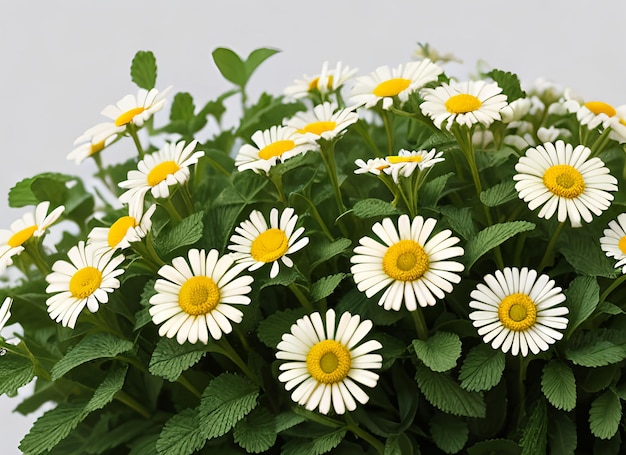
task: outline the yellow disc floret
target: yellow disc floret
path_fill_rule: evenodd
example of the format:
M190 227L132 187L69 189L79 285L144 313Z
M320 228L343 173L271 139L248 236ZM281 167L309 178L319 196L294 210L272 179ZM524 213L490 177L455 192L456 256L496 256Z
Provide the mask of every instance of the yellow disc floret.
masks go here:
M309 372L315 381L325 384L333 384L341 382L348 376L351 368L351 355L349 349L340 343L334 340L324 340L315 344L308 353L306 359L306 365Z
M393 78L395 79L390 79L379 84L373 89L373 94L378 97L389 97L397 95L408 88L411 82L409 79L399 78Z
M425 274L429 267L430 261L428 256L424 249L418 242L411 240L402 240L389 247L383 258L382 263L383 271L390 277L395 280L402 281L414 281L419 279Z
M307 133L312 133L318 135L320 135L325 132L334 130L337 126L336 122L330 121L319 121L317 122L313 122L308 124L303 128L298 131L302 134Z
M109 247L114 248L123 240L127 233L129 228L133 228L137 226L137 222L135 218L131 216L123 216L114 222L109 229L108 234L107 240Z
M102 282L102 273L96 268L91 266L87 266L74 273L69 283L69 290L74 298L83 299L88 297L94 293L100 286Z
M289 151L293 150L296 144L293 140L278 140L268 145L259 151L258 154L259 158L266 160L268 160L274 157L279 157L283 154Z
M288 238L283 230L276 228L271 228L258 235L252 243L250 254L255 261L268 263L276 260L283 256L287 251L289 247L288 242Z
M115 121L115 126L123 126L131 122L134 117L144 112L146 108L140 107L136 107L125 112L118 116Z
M210 277L204 276L195 276L184 282L180 289L178 297L178 303L180 307L185 313L196 316L208 314L216 308L220 301L221 294L217 285Z
M476 97L472 95L468 94L459 94L451 97L446 101L445 106L448 112L455 114L464 114L470 112L476 111L482 106L482 102Z
M153 168L149 173L147 177L147 181L148 185L153 186L157 185L163 181L170 175L176 173L180 169L179 165L173 161L164 161Z
M515 331L523 331L527 330L534 325L537 319L537 308L533 301L527 294L521 293L515 293L505 297L500 303L498 309L498 317L503 326L508 329Z
M21 246L28 240L29 240L37 229L37 225L34 225L23 229L15 233L11 236L7 242L8 246L12 248L17 248L15 247Z
M563 164L562 164L552 166L546 170L543 176L544 185L555 195L566 198L571 199L579 197L585 191L585 182L580 172L572 166Z
M585 107L590 110L593 114L597 115L601 114L605 114L609 117L612 117L616 115L616 109L612 106L606 103L599 101L592 101L584 104Z

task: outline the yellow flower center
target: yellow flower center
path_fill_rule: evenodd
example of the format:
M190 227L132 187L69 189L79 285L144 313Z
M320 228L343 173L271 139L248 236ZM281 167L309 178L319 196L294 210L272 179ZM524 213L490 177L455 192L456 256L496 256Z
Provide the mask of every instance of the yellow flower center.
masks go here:
M89 157L101 151L105 148L105 139L101 141L96 143L92 143L90 147Z
M423 157L419 155L414 155L410 156L388 156L387 159L391 164L406 163L416 162L419 163L423 161Z
M107 239L109 247L114 248L123 240L127 233L129 229L138 226L135 218L131 216L123 216L114 222L111 226L109 230Z
M302 134L307 133L311 133L322 136L320 135L327 131L331 131L335 129L337 125L336 122L330 121L320 121L314 122L308 124L303 128L297 131Z
M149 186L156 186L168 177L168 175L174 174L176 172L180 169L179 165L173 161L164 161L153 168L149 173L147 177L147 182Z
M408 88L411 82L409 79L399 78L394 78L380 83L373 89L373 94L378 97L389 97L397 95Z
M268 160L274 157L278 157L287 152L291 150L295 147L295 142L292 140L279 140L268 145L259 151L258 155L260 159Z
M593 114L598 115L602 113L606 114L607 116L612 117L616 115L616 111L614 107L606 103L598 101L592 101L584 104L585 107L590 110Z
M306 360L307 369L313 378L318 382L326 384L333 384L341 382L348 376L351 368L351 355L349 349L340 343L334 340L324 340L317 343L312 347L307 355Z
M527 294L521 293L515 293L505 297L500 303L498 309L498 317L503 326L508 329L515 331L523 331L527 330L534 325L537 319L537 308L533 301Z
M208 314L216 308L219 304L221 295L218 286L211 278L204 276L195 276L187 280L181 287L178 296L178 303L180 307L185 313L196 316Z
M88 266L76 271L70 280L69 287L70 292L74 298L83 299L88 297L94 293L98 289L102 282L102 273L95 267Z
M387 275L395 280L402 281L415 281L422 277L428 269L430 263L429 258L422 246L419 243L412 240L402 240L389 247L383 258L382 264L383 270Z
M626 254L626 236L622 236L618 242L618 247L623 254Z
M585 191L585 183L583 178L579 171L570 165L561 164L552 166L546 170L543 176L544 185L555 195L566 198L571 199L579 197Z
M479 109L482 105L482 102L476 97L472 95L468 94L458 94L451 97L446 101L445 106L448 112L455 114L462 114L475 111Z
M125 112L116 118L115 122L115 126L122 126L127 124L131 122L134 117L144 112L146 108L140 107L136 107Z
M288 239L285 233L280 229L274 228L270 228L257 236L252 243L250 253L254 260L267 263L275 261L284 255L288 249Z
M310 81L308 88L308 92L313 90L318 89L319 79L321 78L317 77ZM334 76L330 75L327 78L327 89L331 89L333 84L333 77Z
M33 233L37 230L37 225L32 226L28 227L21 230L12 235L7 242L8 246L12 248L15 248L24 244L28 240L32 237Z

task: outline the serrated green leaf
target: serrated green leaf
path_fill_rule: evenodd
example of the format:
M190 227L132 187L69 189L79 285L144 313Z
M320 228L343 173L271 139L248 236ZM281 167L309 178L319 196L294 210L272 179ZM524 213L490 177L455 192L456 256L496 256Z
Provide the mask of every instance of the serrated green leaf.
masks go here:
M279 433L283 431L287 430L307 420L302 416L291 411L287 411L277 415L275 418L276 432Z
M371 198L359 200L353 207L351 212L357 217L363 219L384 216L393 216L403 213L391 204L391 203L378 199Z
M203 447L207 439L201 426L198 416L199 412L195 409L188 408L175 415L166 422L156 443L156 450L159 455L190 455L199 449Z
M107 429L105 435L95 435L91 434L89 440L86 441L86 447L89 454L98 454L105 453L108 449L109 453L115 453L111 450L138 442L143 436L153 430L155 426L155 422L140 417L139 419L127 420L116 426L112 423L111 428ZM156 451L154 444L149 454L153 455ZM154 443L157 442L155 437ZM84 454L84 451L79 454Z
M569 308L567 333L571 333L591 315L595 310L599 302L599 298L600 288L596 278L591 276L579 276L570 283L569 288L565 291L567 306Z
M572 339L570 343L565 349L565 357L577 365L594 368L617 363L626 358L626 345L622 343L617 344L609 338L603 336L604 332L588 332Z
M427 400L434 406L442 411L455 415L463 416L484 418L486 413L486 406L482 397L477 392L470 392L462 388L449 376L444 373L438 373L418 364L416 368L415 378L422 392Z
M484 229L475 236L468 240L465 246L465 255L462 257L468 271L477 260L492 249L501 244L510 238L520 233L530 231L535 228L535 224L525 221L513 221L509 222L495 224Z
M245 62L246 75L248 80L256 69L266 60L280 51L281 50L269 48L259 48L252 51L249 55Z
M615 316L615 315L626 314L626 312L616 305L612 303L605 301L599 304L597 308L598 311L607 314Z
M324 277L323 277L311 285L310 292L311 301L316 302L325 298L332 294L333 292L340 283L347 275L344 273L340 273Z
M592 402L589 414L590 431L597 437L601 439L609 439L613 437L618 430L622 415L622 409L620 401L617 395L611 390L607 390Z
M133 58L131 65L131 77L134 83L141 88L148 90L150 90L155 87L157 74L157 67L155 55L150 51L138 51Z
M489 207L495 207L518 198L518 194L515 188L515 182L512 180L507 180L488 189L480 193L480 199L482 203Z
M28 434L21 441L19 447L22 452L26 455L37 455L47 452L55 446L69 434L85 417L84 404L67 403L63 403L52 409L46 412L36 420Z
M454 173L447 173L426 182L420 190L419 197L420 206L432 208L436 207L439 200L444 194L444 190L448 180Z
M170 112L170 121L179 121L189 122L194 118L195 114L195 107L192 95L186 92L181 92L176 94L173 100Z
M614 261L606 256L600 247L599 240L597 237L583 231L573 229L567 232L562 232L561 236L562 242L560 242L559 251L566 259L579 275L594 276L599 276L609 278L616 278L619 274L619 269L614 269Z
M569 411L575 408L576 404L576 386L574 374L568 366L557 360L553 360L544 366L541 383L543 393L551 404L556 408L562 410Z
M88 413L95 411L102 408L107 404L112 401L116 393L122 389L126 376L128 365L122 367L109 372L103 381L98 387L94 393L93 397L90 400L85 407L85 412Z
M5 394L12 395L16 393L19 388L29 383L34 376L34 364L27 358L6 352L4 356L0 357L0 395Z
M383 455L399 455L412 454L419 455L419 448L413 446L410 439L403 433L391 435L386 439L385 444Z
M311 266L311 270L312 270L319 265L342 253L351 246L352 242L350 239L344 238L340 238L330 243L326 242L322 242L310 253L314 256Z
M430 429L433 440L438 447L445 452L451 454L457 453L464 447L468 440L469 430L467 422L459 418L442 413L437 413L430 419Z
M521 447L518 444L511 440L505 439L491 439L493 440L482 441L475 444L467 450L468 455L519 455L522 451Z
M550 448L550 453L561 455L574 455L577 445L577 436L576 425L568 416L563 413L555 413L549 416L548 425L548 444Z
M345 436L346 432L345 430L337 430L330 433L319 436L312 440L308 439L303 439L293 438L285 443L281 452L281 455L321 455L329 452L338 446L342 441Z
M260 341L261 341L270 348L275 348L281 341L283 334L289 333L291 325L295 323L300 318L307 314L306 310L300 308L298 309L290 309L283 311L276 312L260 322L257 331L257 335Z
M454 232L456 234L467 240L468 239L475 236L477 232L472 217L472 212L471 208L467 207L460 208L452 206L443 206L439 208L441 213L445 218L448 223Z
M495 69L485 74L490 77L502 88L503 92L507 97L507 102L510 103L515 100L526 96L525 92L522 90L520 81L517 75L513 73Z
M135 343L120 338L108 333L98 333L94 335L87 336L78 343L60 360L53 367L51 373L52 380L56 380L72 369L87 362L97 359L112 358L133 348Z
M165 338L161 338L157 344L150 360L149 367L150 374L164 378L171 382L176 381L181 374L186 370L197 363L205 354L207 350L206 346L187 343L180 345L175 339Z
M433 371L440 372L445 372L455 367L461 354L462 343L457 334L445 332L437 332L425 341L417 339L413 340L412 344L416 354L417 358Z
M459 377L461 381L461 387L469 391L482 391L489 390L498 384L502 377L505 366L505 355L499 350L494 350L489 345L481 344L470 350L460 370Z
M533 455L546 453L547 439L547 430L548 424L546 406L545 402L542 400L538 400L528 419L528 423L524 429L520 442L520 446L522 447L522 455Z
M166 256L178 248L191 245L198 241L203 236L203 221L204 211L199 211L185 218L177 225L170 230L160 234L154 239L155 243L155 247L160 254Z
M156 445L159 438L159 434L154 434L137 438L129 445L131 449L128 455L153 455L157 452Z
M218 69L224 78L238 86L243 88L246 84L247 80L247 73L245 64L241 58L233 51L227 48L220 47L215 49L212 53L213 59Z
M233 374L225 373L212 380L203 393L199 407L199 422L206 438L211 439L221 436L229 431L241 420L256 407L259 388L240 376Z
M274 417L269 411L264 408L258 408L253 411L236 425L233 434L235 442L249 453L262 453L273 447L277 439L276 422Z

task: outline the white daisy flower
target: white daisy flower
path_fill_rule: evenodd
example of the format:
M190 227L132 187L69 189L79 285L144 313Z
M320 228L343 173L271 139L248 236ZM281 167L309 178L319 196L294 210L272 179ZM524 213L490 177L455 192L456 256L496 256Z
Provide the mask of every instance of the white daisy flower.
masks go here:
M117 129L116 132L123 132L127 124L132 123L139 127L155 113L163 108L168 94L172 87L171 86L160 92L154 88L149 91L142 88L138 90L137 95L130 94L125 96L114 105L109 105L103 109L101 113L107 117L113 120L114 125Z
M208 343L210 335L215 341L233 330L231 322L240 323L244 314L234 305L249 305L250 299L247 295L251 290L252 276L237 276L243 268L237 266L233 267L234 261L230 255L219 257L218 250L212 249L207 254L205 250L191 249L188 253L188 261L183 257L174 258L171 265L162 266L158 273L164 279L158 279L155 284L156 294L149 299L150 306L149 312L155 325L162 324L159 329L159 335L169 338L175 337L180 345L186 341Z
M316 150L318 146L309 143L306 137L298 133L295 128L279 126L272 126L270 129L256 132L252 135L252 140L256 146L246 144L241 147L235 159L235 164L240 172L251 169L258 173L262 172L269 173L270 169L278 163L311 150Z
M515 356L519 354L526 356L529 351L535 354L549 349L549 345L562 338L562 333L557 330L566 330L569 320L563 316L570 312L566 306L557 306L566 299L560 287L555 287L555 282L546 274L539 275L536 271L526 268L507 268L497 271L495 275L488 274L484 278L486 284L480 283L471 293L469 306L475 310L468 315L486 344L490 344L495 349L500 349L505 353L510 352Z
M500 111L507 106L506 95L501 94L502 90L496 83L489 83L485 81L470 81L461 83L452 81L448 84L444 83L438 87L431 89L424 89L422 95L425 101L420 106L423 114L430 117L437 128L444 127L449 130L455 123L469 127L478 123L488 127L493 121L501 119Z
M337 110L337 103L326 102L314 107L313 111L298 113L286 122L284 126L295 128L299 133L304 135L309 141L314 142L321 138L326 140L330 140L344 133L347 128L358 121L359 117L352 109L343 109Z
M109 227L94 227L88 235L89 243L93 244L97 250L106 249L125 249L130 247L130 242L135 242L139 241L147 235L151 228L151 217L156 209L156 205L152 204L144 214L142 205L133 205L129 206L129 215L123 216L119 218Z
M190 177L189 166L197 163L199 158L204 155L204 151L194 151L197 141L193 140L188 145L183 141L176 143L167 143L157 152L146 155L138 164L138 169L129 171L127 175L127 180L119 183L119 187L129 189L118 198L123 203L142 206L145 195L149 192L156 198L167 198L170 194L169 186L184 184Z
M357 159L355 162L357 168L354 172L355 174L370 173L376 175L380 175L381 172L390 166L390 163L386 159L382 158L375 158L373 159L368 159L367 162L361 159Z
M599 101L590 101L583 104L571 103L567 105L570 112L575 112L578 120L581 125L585 125L590 129L594 129L600 126L606 127L608 124L610 119L614 117L617 113L616 109L609 104Z
M617 179L609 174L609 170L598 157L588 159L591 152L589 148L582 145L574 147L559 140L555 143L548 143L528 149L525 156L521 157L515 167L518 173L512 178L517 182L515 186L520 198L527 202L531 211L543 205L537 216L541 218L550 219L556 212L558 221L562 222L569 218L572 227L581 227L581 218L587 222L592 222L592 213L598 216L609 207L613 197L608 191L617 191Z
M463 248L455 246L460 240L449 230L441 231L429 240L437 222L434 218L425 219L419 215L411 221L408 215L400 215L397 229L390 218L385 218L382 222L374 224L372 230L381 239L382 243L369 237L360 238L360 245L354 249L355 255L351 257L352 266L351 270L358 289L370 298L385 288L378 304L388 310L399 310L403 302L408 310L413 311L417 309L417 305L423 307L435 305L437 299L444 299L445 293L453 290L452 283L460 283L460 276L456 273L463 271L464 267L461 263L447 260L464 254Z
M75 140L74 145L79 145L67 155L67 160L74 160L76 164L80 164L86 159L98 153L115 141L118 136L116 132L110 133L115 129L113 123L108 122L99 124L87 130L79 137Z
M389 167L384 168L384 172L392 176L394 182L398 183L400 175L404 177L408 177L417 169L422 170L434 166L436 163L444 161L443 152L437 152L434 148L429 151L424 150L416 151L410 151L403 149L399 151L397 156L388 156L385 160L389 163Z
M277 348L276 359L288 361L280 365L279 381L284 382L287 391L294 389L291 395L292 400L312 411L318 409L320 413L327 414L332 408L335 413L342 414L356 409L357 403L366 404L369 398L360 385L372 388L376 386L379 375L369 370L382 368L382 356L371 352L382 348L382 344L374 339L361 343L373 326L372 322L368 320L361 321L359 316L344 312L337 323L334 310L328 310L325 315L325 322L318 312L302 318L292 325L290 333L284 334Z
M279 217L278 209L272 208L270 215L270 222L268 227L265 219L260 211L254 210L250 215L249 219L242 222L235 230L240 235L233 235L229 240L233 243L227 247L233 251L232 255L238 263L245 265L251 271L257 270L265 264L271 263L270 278L276 277L279 272L279 259L286 267L293 267L293 262L287 255L295 252L307 245L309 241L308 237L301 237L305 230L303 226L295 230L298 217L292 208L286 208Z
M67 327L74 328L79 315L86 306L90 312L94 313L98 311L100 304L108 303L109 293L120 287L120 282L116 277L124 273L124 269L118 267L124 260L124 256L120 255L113 257L114 251L110 250L102 253L95 251L93 246L81 241L78 245L71 248L68 253L69 262L62 260L56 261L51 268L53 272L46 276L46 280L49 284L46 289L46 293L57 293L47 299L46 303L50 317L57 322Z
M314 90L318 90L323 96L330 92L334 92L339 89L359 71L356 68L352 69L348 66L345 66L339 61L334 69L328 69L328 62L324 62L322 68L321 73L311 76L304 75L302 79L296 80L292 86L287 87L284 91L285 96L292 99L299 99L308 96Z
M8 297L6 297L1 307L0 308L0 331L2 330L9 319L11 315L11 314L10 310L13 302L12 298Z
M603 250L608 257L616 258L617 262L614 268L618 268L622 267L622 273L626 275L626 213L621 213L616 219L609 222L608 228L603 231L604 236L600 240L601 249Z
M616 114L612 117L609 120L605 125L607 127L611 127L611 130L609 134L610 138L622 144L626 143L626 105L623 105L616 108Z
M59 206L49 213L47 213L51 202L45 201L40 203L35 207L34 211L25 213L21 218L13 222L8 230L4 229L0 230L0 274L4 273L5 269L13 263L12 257L20 254L24 249L24 244L32 238L37 238L44 235L48 227L58 220L64 210L64 206Z
M387 66L381 66L369 75L358 77L352 91L350 101L355 104L362 105L367 108L375 106L382 99L382 109L389 109L392 105L395 97L402 103L406 102L410 94L421 88L426 84L437 80L443 69L428 59L419 61L411 62L392 69Z
M503 107L500 112L502 122L509 124L513 122L518 122L522 120L522 118L528 114L531 108L531 99L527 98L519 98Z

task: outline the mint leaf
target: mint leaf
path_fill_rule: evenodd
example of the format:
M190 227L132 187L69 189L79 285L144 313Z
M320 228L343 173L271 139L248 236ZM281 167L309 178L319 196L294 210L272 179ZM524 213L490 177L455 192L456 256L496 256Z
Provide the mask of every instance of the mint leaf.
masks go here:
M427 367L436 372L445 372L455 367L461 354L462 342L457 334L445 332L437 332L425 341L416 339L412 342L417 358L423 362Z
M471 349L467 355L460 370L459 378L461 381L461 387L469 391L483 391L491 389L499 383L502 377L505 366L505 357L502 351L492 349L489 345L481 344Z
M573 410L576 405L576 385L574 375L572 371L568 366L557 360L553 360L544 366L541 383L543 393L551 404L556 408L567 411Z
M131 77L133 82L142 89L150 90L155 87L156 82L157 70L156 59L154 55L151 51L138 51L133 58L131 65Z

